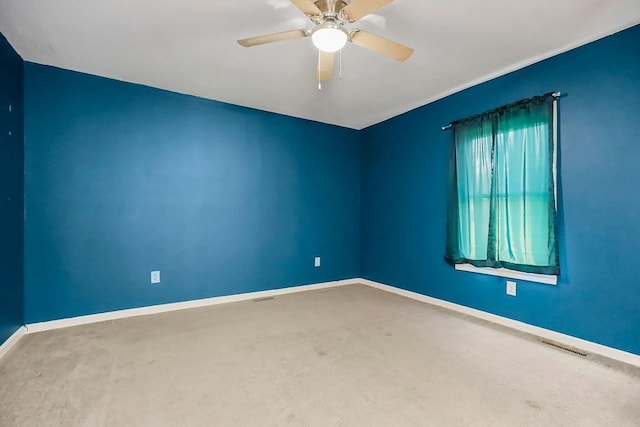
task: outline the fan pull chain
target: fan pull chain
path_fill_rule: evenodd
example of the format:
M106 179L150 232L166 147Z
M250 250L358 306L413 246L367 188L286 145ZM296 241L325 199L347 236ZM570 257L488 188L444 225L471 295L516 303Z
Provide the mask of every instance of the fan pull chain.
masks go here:
M341 79L343 78L342 71L342 49L340 49L339 54L339 79Z
M321 56L321 52L322 51L318 50L318 68L317 72L318 82L318 90L322 90L321 79Z

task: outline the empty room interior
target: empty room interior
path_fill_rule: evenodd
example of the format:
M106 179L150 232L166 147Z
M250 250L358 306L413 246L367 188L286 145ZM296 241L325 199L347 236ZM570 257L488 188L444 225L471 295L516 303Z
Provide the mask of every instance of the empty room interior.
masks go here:
M640 198L633 193L640 180L640 4L637 0L539 2L413 0L81 1L0 0L0 426L483 426L546 425L640 426Z

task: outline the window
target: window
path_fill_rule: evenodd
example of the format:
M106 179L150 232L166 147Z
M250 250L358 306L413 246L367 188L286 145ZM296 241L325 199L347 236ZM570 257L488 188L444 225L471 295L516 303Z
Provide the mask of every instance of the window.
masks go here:
M527 273L559 275L558 246L556 232L556 120L555 99L552 93L516 103L453 123L453 139L450 166L450 196L448 211L446 261L454 265L467 264L477 267L489 267Z

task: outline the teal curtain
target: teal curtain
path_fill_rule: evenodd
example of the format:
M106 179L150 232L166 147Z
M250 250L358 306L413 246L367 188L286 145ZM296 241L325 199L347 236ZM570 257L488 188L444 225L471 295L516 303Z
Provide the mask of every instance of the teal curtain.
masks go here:
M549 94L516 103L467 119L453 123L453 138L449 172L450 188L445 259L451 264L469 263L479 267L501 267L527 272L559 275L559 267L556 218L554 123L554 98Z

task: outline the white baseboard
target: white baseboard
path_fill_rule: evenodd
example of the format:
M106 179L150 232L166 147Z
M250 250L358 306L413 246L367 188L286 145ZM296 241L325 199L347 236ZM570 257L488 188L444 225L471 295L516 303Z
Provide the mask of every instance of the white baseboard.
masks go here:
M366 279L358 279L360 283L382 290L447 309L510 328L522 332L552 341L590 353L640 368L640 355L627 352L540 327L497 315L421 294L405 290Z
M27 334L38 332L75 326L118 319L155 314L179 310L236 302L263 298L299 292L322 289L353 284L360 283L360 279L347 279L342 280L290 287L254 292L180 302L156 305L137 308L113 311L108 312L29 324L25 325Z
M0 346L0 359L6 355L9 351L19 340L26 332L26 328L23 326L21 326L3 343Z
M299 292L356 284L361 284L454 311L535 336L549 340L590 353L640 368L640 355L634 354L515 320L454 303L362 278L350 279L255 292L239 294L129 309L36 323L26 325L20 329L0 347L0 357L26 333L32 333L99 322L187 309L263 298Z

